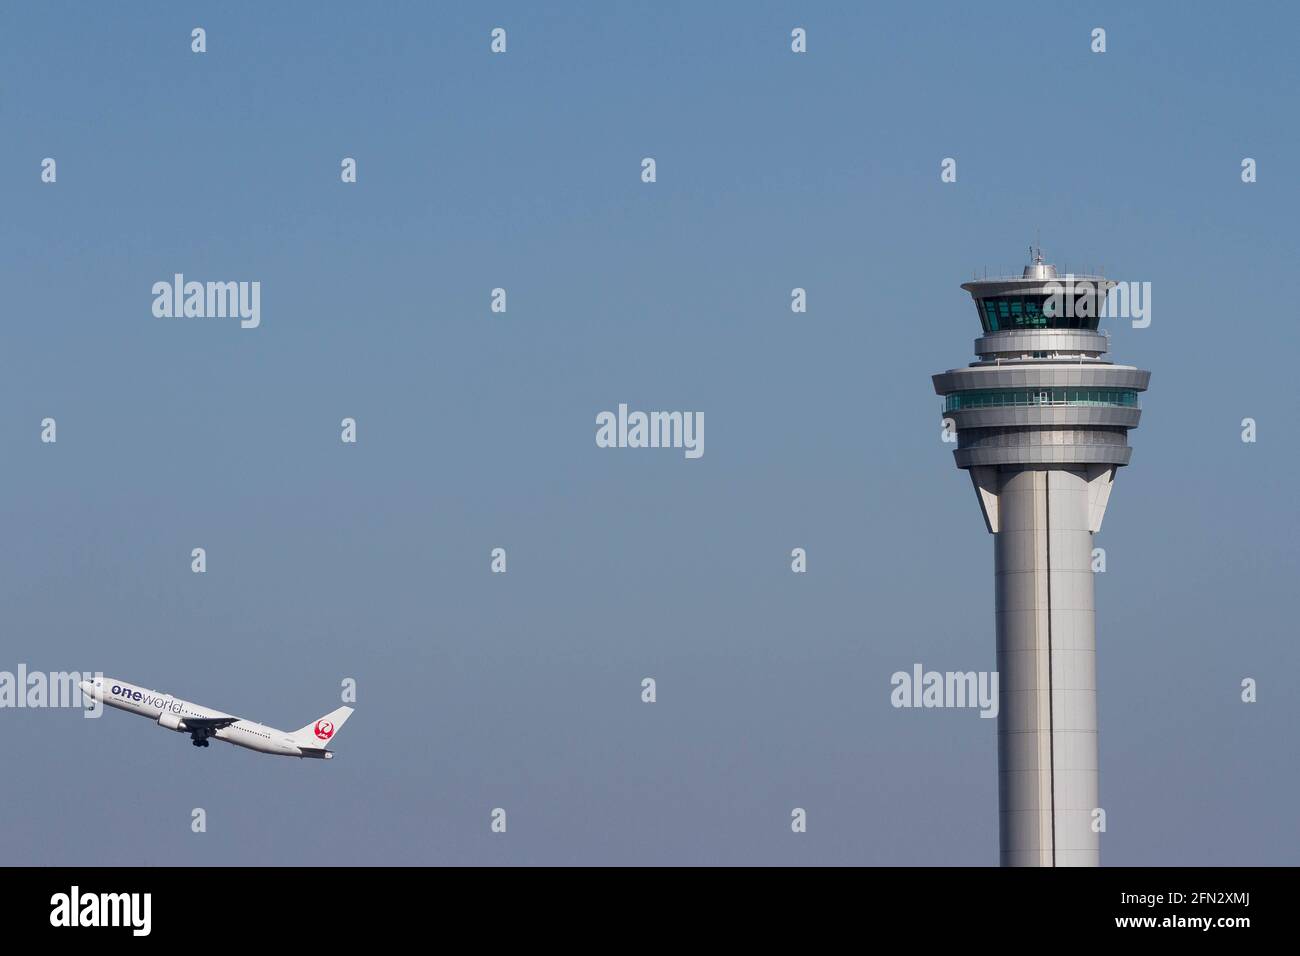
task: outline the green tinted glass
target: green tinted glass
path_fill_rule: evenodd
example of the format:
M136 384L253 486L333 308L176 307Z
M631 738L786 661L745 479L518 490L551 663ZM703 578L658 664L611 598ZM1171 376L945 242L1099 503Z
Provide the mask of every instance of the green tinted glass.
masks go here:
M1068 307L1066 298L1054 304L1057 314L1048 314L1053 308L1047 306L1050 297L1044 295L1009 295L981 299L981 317L984 330L990 332L1024 329L1057 328L1097 330L1099 317L1076 315L1072 302Z
M1045 389L1011 390L987 390L960 392L949 395L945 401L945 411L956 411L965 409L1012 406L1060 405L1138 407L1138 394L1135 390L1058 388Z

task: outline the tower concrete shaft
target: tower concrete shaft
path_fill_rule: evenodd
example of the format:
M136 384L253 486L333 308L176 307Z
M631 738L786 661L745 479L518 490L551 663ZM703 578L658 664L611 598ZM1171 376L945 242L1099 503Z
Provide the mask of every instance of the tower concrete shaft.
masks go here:
M998 755L1001 864L1013 866L1099 865L1100 857L1095 625L1092 535L1100 529L1117 469L1130 461L1127 431L1139 423L1138 393L1148 386L1149 372L1105 361L1107 337L1096 330L1111 283L1099 276L1060 276L1038 256L1021 277L975 281L962 286L974 297L985 333L975 344L977 363L933 376L936 392L945 397L945 425L957 433L956 464L970 474L994 548L997 667L999 671Z

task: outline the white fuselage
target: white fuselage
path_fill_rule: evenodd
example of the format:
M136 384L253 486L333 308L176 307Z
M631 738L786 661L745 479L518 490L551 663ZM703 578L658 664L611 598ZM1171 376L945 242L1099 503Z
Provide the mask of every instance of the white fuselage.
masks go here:
M203 734L203 738L213 738L255 751L269 754L302 757L332 756L323 750L324 740L316 748L299 746L290 733L253 721L235 718L231 715L195 704L185 700L110 678L105 677L81 682L82 692L111 707L149 718L164 728L182 733L193 733L198 721L229 719L229 724ZM185 724L188 717L193 723Z

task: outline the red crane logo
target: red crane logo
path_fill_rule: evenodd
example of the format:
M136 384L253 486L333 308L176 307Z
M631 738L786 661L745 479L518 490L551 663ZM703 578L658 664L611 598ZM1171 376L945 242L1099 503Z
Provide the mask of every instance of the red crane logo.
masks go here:
M315 736L322 740L328 740L334 734L334 725L329 720L319 720L315 726Z

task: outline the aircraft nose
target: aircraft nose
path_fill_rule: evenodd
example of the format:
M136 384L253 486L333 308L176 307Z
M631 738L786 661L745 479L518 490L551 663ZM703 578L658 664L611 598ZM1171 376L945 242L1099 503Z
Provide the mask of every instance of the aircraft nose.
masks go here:
M94 698L94 689L92 684L86 680L81 680L78 685L84 695L89 698Z

